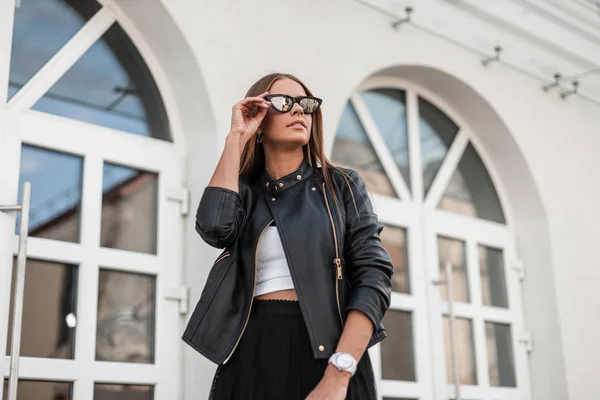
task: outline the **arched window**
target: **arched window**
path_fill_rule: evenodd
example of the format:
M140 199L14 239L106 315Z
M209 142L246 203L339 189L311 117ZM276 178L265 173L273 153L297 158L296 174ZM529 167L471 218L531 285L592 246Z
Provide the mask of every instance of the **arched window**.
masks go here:
M392 280L392 304L383 320L389 336L373 353L381 393L384 399L445 398L453 389L455 371L462 386L464 398L518 398L526 389L526 360L516 335L522 328L518 275L511 266L514 252L512 236L493 179L477 149L475 132L435 95L410 83L390 78L379 78L364 84L348 101L339 122L330 158L335 165L352 168L362 175L373 198L375 210L384 226L380 239L392 257L395 270ZM456 319L452 330L449 323L449 301L454 305ZM452 282L452 292L447 291L449 278ZM453 363L453 350L457 367Z
M411 164L408 139L406 95L404 89L376 88L357 94L346 106L337 130L332 155L332 162L356 169L364 178L370 191L381 195L397 197L407 202L417 197L425 201L442 165L460 129L456 123L437 107L423 97L418 97L420 160L413 162L412 169L417 162L421 165L423 192L411 191ZM440 209L505 224L504 215L493 183L481 159L472 144L469 142L438 203ZM402 192L411 194L403 199Z
M114 22L106 31L48 91L32 105L32 109L144 136L171 141L168 121L163 102L153 77L140 54L118 22ZM63 49L65 45L75 34L85 34L81 29L102 7L94 0L26 0L15 12L8 96L10 100Z

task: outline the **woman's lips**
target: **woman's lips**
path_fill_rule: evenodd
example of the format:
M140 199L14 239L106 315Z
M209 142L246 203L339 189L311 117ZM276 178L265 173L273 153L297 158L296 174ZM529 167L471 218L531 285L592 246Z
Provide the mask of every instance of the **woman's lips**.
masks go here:
M293 124L287 127L290 128L298 130L306 130L305 126L304 126L300 124Z
M296 120L294 121L287 126L290 127L297 129L304 128L302 129L307 129L307 126L305 121L301 120Z

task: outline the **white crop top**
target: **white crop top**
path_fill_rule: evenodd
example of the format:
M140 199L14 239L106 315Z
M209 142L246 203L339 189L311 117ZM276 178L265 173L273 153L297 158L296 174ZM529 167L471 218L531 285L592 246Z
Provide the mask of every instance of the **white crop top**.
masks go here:
M267 293L294 288L284 251L276 226L269 226L261 236L257 245L257 254L256 258L257 266L257 272L255 294L257 296Z

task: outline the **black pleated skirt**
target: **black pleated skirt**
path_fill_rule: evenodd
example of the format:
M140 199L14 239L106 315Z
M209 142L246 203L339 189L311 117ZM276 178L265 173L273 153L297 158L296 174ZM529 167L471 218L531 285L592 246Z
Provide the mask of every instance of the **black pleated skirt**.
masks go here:
M231 359L225 364L218 367L213 380L209 400L304 400L320 381L328 364L328 360L324 359L314 360L308 333L297 301L273 300L255 300L247 327ZM357 371L350 381L346 398L352 400L376 400L376 391L371 361L366 350L358 365Z

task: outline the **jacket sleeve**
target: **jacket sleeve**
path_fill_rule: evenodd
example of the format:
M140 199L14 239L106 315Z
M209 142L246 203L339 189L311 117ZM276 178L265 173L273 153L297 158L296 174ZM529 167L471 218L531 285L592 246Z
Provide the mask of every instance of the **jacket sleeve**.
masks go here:
M219 248L224 248L233 242L237 237L243 223L245 217L245 213L240 194L234 191L225 188L208 186L205 189L199 204L196 215L195 228L205 242L214 247Z
M345 311L358 310L366 314L377 328L390 304L391 299L393 266L390 255L382 245L379 235L383 228L373 210L365 184L359 174L352 170L346 170L350 178L343 192L343 196L346 213L346 224L345 257L346 273L352 286L352 293Z

